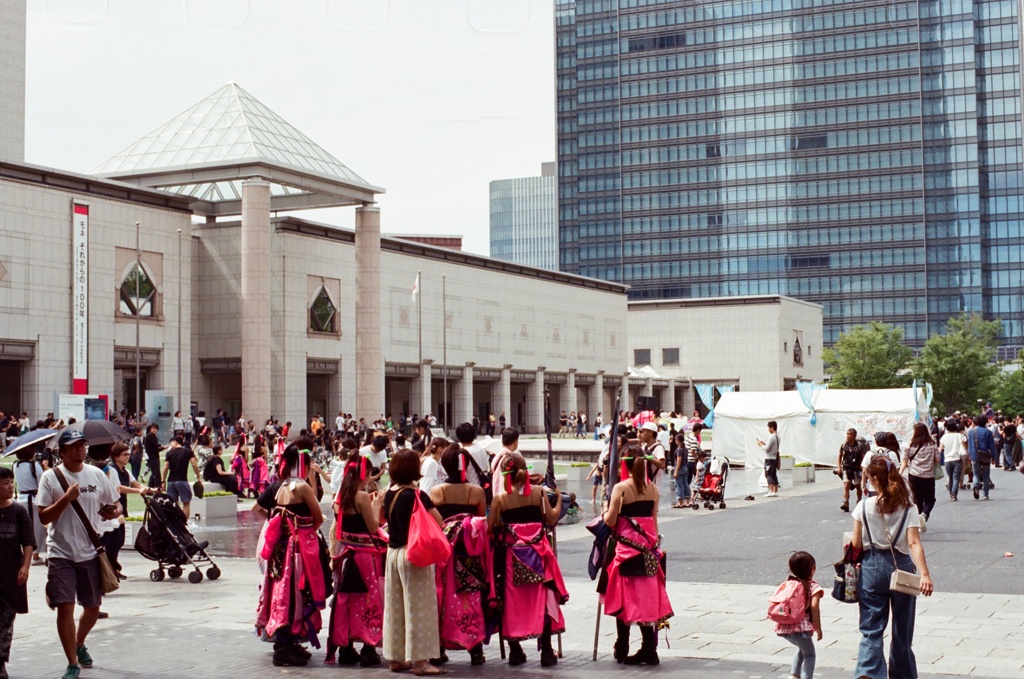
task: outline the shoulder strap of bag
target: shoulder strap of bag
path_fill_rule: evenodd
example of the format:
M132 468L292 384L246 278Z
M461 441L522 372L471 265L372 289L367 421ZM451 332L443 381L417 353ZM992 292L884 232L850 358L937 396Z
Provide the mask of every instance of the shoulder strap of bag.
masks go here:
M390 504L388 508L387 517L389 521L394 507L397 500L400 495L407 488L401 488L396 491Z
M478 475L481 485L490 485L489 477L483 471L471 454L467 451L465 451L465 455Z
M896 559L893 542L893 538L891 537L885 524L884 517L883 518L883 526L887 540L889 541L889 548L895 565ZM909 511L909 504L905 509L899 526L895 534L897 538L901 535L907 519Z
M866 532L868 540L863 551L868 551L874 549L873 540L870 530L867 506L865 501L864 508L864 518L863 525Z
M105 551L98 536L77 499L71 502L72 507L81 521L97 553ZM59 466L54 468L55 475L64 491L67 491L69 485Z

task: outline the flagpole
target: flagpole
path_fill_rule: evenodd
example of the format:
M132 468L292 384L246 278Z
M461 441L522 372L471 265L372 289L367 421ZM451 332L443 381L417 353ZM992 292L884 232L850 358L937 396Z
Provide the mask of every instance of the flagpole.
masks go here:
M446 436L448 435L448 375L447 352L447 325L446 302L446 275L442 273L442 299L443 317L442 321L443 337L443 365L444 369L443 376L443 404L444 412L443 419Z
M420 288L421 286L421 271L417 272L416 286L418 309L418 335L419 361L420 371L423 371L423 336L422 332L423 328L422 323L422 292Z

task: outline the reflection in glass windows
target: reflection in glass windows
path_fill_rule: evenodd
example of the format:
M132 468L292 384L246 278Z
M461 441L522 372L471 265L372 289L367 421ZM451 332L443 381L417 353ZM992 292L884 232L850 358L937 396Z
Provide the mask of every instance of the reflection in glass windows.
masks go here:
M122 280L119 290L119 311L126 316L153 317L155 313L156 288L151 278L140 263L136 262Z
M338 331L337 314L337 309L326 288L320 287L310 307L310 330L317 332L335 333Z

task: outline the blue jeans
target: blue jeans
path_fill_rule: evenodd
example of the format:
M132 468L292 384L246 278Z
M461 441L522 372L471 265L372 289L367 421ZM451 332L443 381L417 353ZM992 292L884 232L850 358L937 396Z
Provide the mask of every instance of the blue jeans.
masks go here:
M853 676L874 679L917 679L916 661L912 647L916 608L916 597L889 591L890 577L896 568L910 572L917 572L910 556L896 551L896 563L889 552L874 549L865 552L857 588L859 599L859 629L862 635L858 651L857 664ZM892 617L892 635L887 671L884 653L884 635L891 611Z
M974 488L981 489L985 498L989 498L991 468L991 464L974 463L974 469L975 479Z
M947 488L951 496L955 498L958 496L958 491L963 478L963 462L957 458L955 461L946 461L945 468L947 479Z
M677 501L687 500L691 497L689 485L686 480L686 476L685 467L679 469L674 479L675 485L675 496Z
M1003 450L1003 465L1004 469L1011 470L1014 468L1013 459L1013 444L1009 443L1004 443Z
M816 656L812 633L802 632L798 633L781 635L785 639L797 647L797 651L792 662L790 675L803 679L813 679Z

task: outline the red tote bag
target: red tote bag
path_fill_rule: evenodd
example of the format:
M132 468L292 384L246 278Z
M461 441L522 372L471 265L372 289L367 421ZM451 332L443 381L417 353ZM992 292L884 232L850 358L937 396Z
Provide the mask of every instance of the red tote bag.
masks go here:
M406 553L408 559L413 565L421 568L447 562L452 555L452 548L441 528L430 513L426 510L421 501L419 491L415 490L414 508L410 520Z

